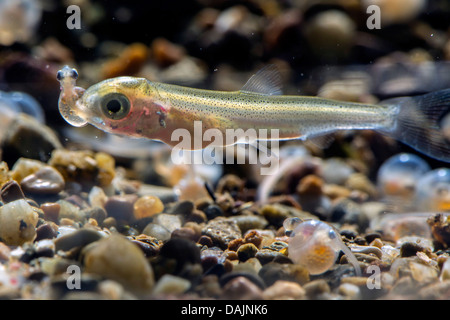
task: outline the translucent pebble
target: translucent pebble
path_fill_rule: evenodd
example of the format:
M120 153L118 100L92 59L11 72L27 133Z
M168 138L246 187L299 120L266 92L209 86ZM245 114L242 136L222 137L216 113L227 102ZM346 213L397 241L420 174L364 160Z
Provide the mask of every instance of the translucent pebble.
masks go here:
M133 212L136 219L139 219L152 216L156 214L161 213L164 209L164 205L159 198L155 196L148 195L140 197L134 204Z
M6 108L16 113L24 113L34 117L37 121L41 123L45 123L45 117L44 112L41 106L37 100L30 95L22 92L4 92L0 91L0 105L2 109Z
M450 211L450 169L446 168L441 168L430 171L417 181L416 197L419 209L430 211Z
M414 196L417 180L430 170L429 165L422 159L416 155L405 153L401 153L390 158L381 166L378 173L377 182L379 190L386 198L409 199Z
M333 228L327 224L318 220L307 220L297 225L290 236L288 249L289 255L293 262L305 267L311 275L321 274L330 269L335 263L341 249L346 256L348 261L355 267L356 274L360 276L361 272L358 261L350 250L342 241L339 234Z

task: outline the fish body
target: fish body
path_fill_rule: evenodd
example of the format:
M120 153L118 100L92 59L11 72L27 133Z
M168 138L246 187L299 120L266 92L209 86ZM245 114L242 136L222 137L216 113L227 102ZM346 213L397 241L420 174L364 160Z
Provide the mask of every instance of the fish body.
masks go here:
M174 139L174 132L181 129L197 138L191 142L190 149L201 149L211 144L211 139L196 135L196 125L201 124L202 132L213 130L225 136L230 129L241 133L236 135L234 141L221 140L219 144L226 145L240 142L248 130L277 130L277 136L266 135L257 139L277 139L281 140L314 138L345 129L372 129L389 135L407 144L428 155L444 161L450 161L450 147L439 126L439 122L449 110L450 102L450 90L445 90L418 97L408 97L391 99L378 104L368 104L345 102L314 97L281 95L281 78L275 69L269 66L256 73L241 90L233 92L206 90L154 82L142 78L122 77L105 80L86 89L75 87L71 69L65 66L57 75L62 87L59 104L61 114L71 125L80 126L89 123L105 131L131 137L143 137L162 141L171 146L177 145L179 140Z

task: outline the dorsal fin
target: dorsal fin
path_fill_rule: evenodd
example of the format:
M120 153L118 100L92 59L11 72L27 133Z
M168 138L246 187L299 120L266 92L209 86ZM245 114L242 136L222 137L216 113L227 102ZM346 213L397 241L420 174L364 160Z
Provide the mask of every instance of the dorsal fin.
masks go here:
M254 94L273 95L282 95L282 80L279 71L275 65L267 65L261 69L250 78L240 91L242 92Z

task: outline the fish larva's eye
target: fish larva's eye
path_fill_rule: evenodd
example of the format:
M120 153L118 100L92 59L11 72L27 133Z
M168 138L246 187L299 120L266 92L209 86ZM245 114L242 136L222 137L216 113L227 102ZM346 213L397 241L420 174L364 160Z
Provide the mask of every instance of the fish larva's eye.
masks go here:
M130 110L130 103L127 97L120 93L112 93L103 97L101 101L101 106L103 114L110 119L114 120L118 120L122 119L128 115Z

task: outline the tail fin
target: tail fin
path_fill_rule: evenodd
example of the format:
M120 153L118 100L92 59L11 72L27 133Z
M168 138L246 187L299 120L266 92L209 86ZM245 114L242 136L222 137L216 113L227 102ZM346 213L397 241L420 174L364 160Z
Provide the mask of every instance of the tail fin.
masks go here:
M386 134L404 143L429 156L445 162L450 162L450 137L444 134L444 128L441 127L444 118L448 113L450 116L450 89L446 89L419 96L389 99L381 102L381 104L391 106L395 116L393 127L382 130Z

